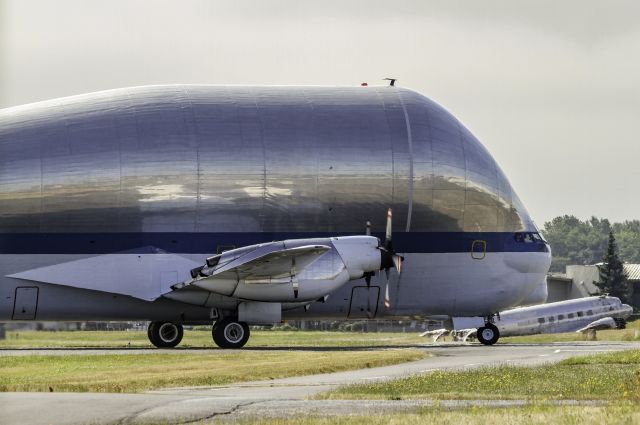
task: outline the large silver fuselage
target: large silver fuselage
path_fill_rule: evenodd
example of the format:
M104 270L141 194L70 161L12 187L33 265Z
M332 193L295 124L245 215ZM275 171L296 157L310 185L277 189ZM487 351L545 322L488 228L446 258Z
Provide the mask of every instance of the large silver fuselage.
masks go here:
M208 319L215 304L213 300L191 304L164 299L149 301L92 289L92 279L109 281L109 276L94 277L89 270L81 270L84 288L7 277L24 271L106 255L124 255L123 270L112 278L112 285L141 285L139 273L128 276L124 263L140 261L149 269L143 284L163 288L189 278L183 262L201 264L206 257L229 248L276 240L362 234L369 218L375 234L383 231L386 208L394 210L394 249L407 258L400 282L394 273L390 286L392 309L382 307L382 277L376 276L369 291L362 281L354 281L333 293L326 302L287 312L288 317L329 318L363 317L367 298L373 296L377 316L486 315L546 297L545 277L551 257L546 244L517 241L514 233L538 231L499 167L478 140L456 119L436 103L415 92L395 87L248 87L176 85L112 90L0 110L0 321L29 317L37 320L136 319L199 321ZM23 317L14 312L18 287L36 288L36 311Z

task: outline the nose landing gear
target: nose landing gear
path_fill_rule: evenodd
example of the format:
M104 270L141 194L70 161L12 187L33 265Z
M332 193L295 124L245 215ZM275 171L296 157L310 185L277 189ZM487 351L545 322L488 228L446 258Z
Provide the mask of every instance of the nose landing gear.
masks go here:
M485 345L491 345L495 344L498 340L500 336L499 330L493 323L487 322L484 327L478 328L476 336L479 342Z

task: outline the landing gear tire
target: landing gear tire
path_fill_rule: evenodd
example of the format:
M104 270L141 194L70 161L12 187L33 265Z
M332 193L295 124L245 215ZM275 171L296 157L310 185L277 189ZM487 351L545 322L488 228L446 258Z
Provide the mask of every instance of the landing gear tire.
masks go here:
M249 326L244 322L239 322L235 319L230 318L226 318L215 323L212 330L213 341L221 348L226 349L234 349L243 347L248 341L250 334Z
M148 329L148 338L153 345L159 348L172 348L178 345L181 341L183 337L183 329L182 325L171 322L150 322Z
M616 325L616 329L625 329L626 327L626 320L621 318L614 318L614 321Z
M478 341L485 345L491 345L495 344L498 340L500 336L498 328L492 323L488 323L483 327L479 328L477 331L477 337Z

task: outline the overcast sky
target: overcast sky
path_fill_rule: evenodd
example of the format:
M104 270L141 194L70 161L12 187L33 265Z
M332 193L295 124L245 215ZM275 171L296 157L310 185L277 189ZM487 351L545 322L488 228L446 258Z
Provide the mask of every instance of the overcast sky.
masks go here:
M483 142L501 166L538 224L562 214L606 217L615 221L640 218L640 1L400 1L180 1L0 0L0 107L99 90L136 85L170 83L356 85L364 81L377 85L383 77L397 77L399 85L420 91L452 112Z

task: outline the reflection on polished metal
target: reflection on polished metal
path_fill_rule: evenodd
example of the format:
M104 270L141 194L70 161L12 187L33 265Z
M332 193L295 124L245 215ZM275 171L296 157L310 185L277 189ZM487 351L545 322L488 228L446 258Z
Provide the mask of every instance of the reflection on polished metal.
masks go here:
M523 303L542 302L546 297L545 275L550 263L550 252L501 170L484 147L457 119L427 97L397 86L368 87L255 87L173 85L116 89L0 110L0 320L145 320L176 323L206 323L216 319L274 323L282 318L331 319L387 317L468 316L485 317ZM245 255L224 278L198 278L231 254ZM377 241L393 230L393 242L383 246L396 260L384 261ZM260 250L281 245L282 249L245 261ZM394 220L385 233L384 216L391 207Z
M534 229L531 220L491 155L461 123L436 103L413 91L396 87L321 88L317 87L245 87L176 85L119 89L0 110L0 233L83 232L361 232L365 221L392 206L398 230L413 232L509 232Z

